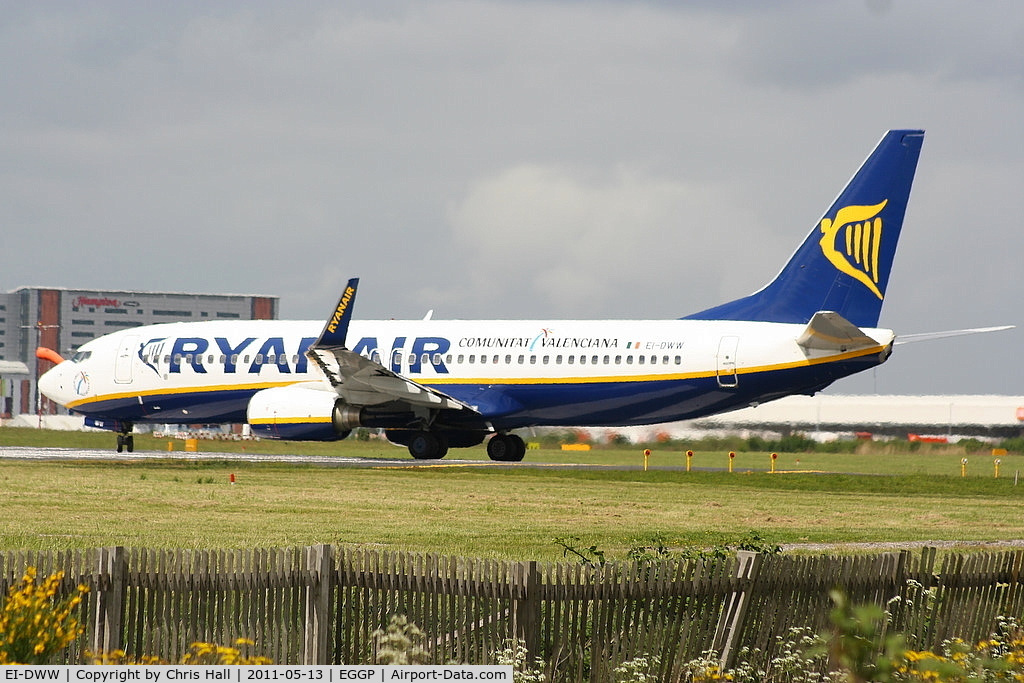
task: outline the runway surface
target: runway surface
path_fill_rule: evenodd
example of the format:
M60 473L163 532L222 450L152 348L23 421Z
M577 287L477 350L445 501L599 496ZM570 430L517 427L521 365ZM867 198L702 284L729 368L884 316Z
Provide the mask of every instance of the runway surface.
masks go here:
M450 459L419 461L407 457L391 459L276 454L197 452L173 451L142 451L131 453L117 453L111 450L32 447L9 447L0 447L0 459L34 461L83 461L106 462L184 461L209 461L300 464L325 467L376 468L516 468L604 469L632 470L640 467L622 467L588 464L549 464L525 461L516 463Z

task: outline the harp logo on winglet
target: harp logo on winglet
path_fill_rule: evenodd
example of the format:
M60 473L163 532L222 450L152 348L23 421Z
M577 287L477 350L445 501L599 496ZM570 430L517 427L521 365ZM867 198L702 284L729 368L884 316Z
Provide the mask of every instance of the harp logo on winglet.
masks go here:
M355 292L355 288L348 286L342 296L330 322L327 327L328 331L333 334L337 329L338 325L342 319L350 303Z
M838 210L834 218L823 218L820 224L821 235L820 244L823 254L837 269L862 283L881 300L883 295L878 288L880 274L879 265L883 224L880 214L888 200L884 200L879 204L871 206L847 206Z

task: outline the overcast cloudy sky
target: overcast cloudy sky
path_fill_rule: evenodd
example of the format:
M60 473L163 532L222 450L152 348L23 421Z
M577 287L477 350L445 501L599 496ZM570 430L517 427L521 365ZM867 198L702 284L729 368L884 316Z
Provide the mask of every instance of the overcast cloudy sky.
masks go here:
M438 318L665 318L681 316L751 292L772 278L887 128L919 127L928 131L881 323L903 334L1007 323L1024 325L1024 208L1024 2L905 0L693 2L78 2L0 2L0 205L2 212L0 290L24 285L279 295L282 318L325 318L347 277L362 277L357 317L421 317L430 308ZM836 384L831 393L1024 393L1023 330L904 346L877 371Z

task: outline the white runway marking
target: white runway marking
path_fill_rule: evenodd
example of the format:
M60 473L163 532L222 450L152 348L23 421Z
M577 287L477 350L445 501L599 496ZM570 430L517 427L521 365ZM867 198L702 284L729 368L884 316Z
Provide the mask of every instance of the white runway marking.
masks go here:
M372 468L376 467L409 468L471 467L480 468L540 468L563 469L609 469L632 470L640 467L606 465L582 463L499 462L483 460L464 460L447 458L436 460L417 460L410 458L399 458L393 459L275 454L168 451L139 451L131 453L118 453L114 450L8 446L0 448L0 460L63 461L129 462L160 461L210 461L301 464L332 467Z
M266 454L169 451L170 452L146 451L127 453L117 453L111 450L33 447L0 447L0 459L37 460L45 461L50 460L111 461L118 462L155 460L215 461L311 464L326 466L360 466L369 467L419 464L412 460L358 458L331 456L275 455Z

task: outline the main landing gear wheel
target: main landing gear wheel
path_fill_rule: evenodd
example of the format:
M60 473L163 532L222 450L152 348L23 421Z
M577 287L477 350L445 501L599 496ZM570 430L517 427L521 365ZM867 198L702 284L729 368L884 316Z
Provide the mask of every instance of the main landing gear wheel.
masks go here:
M446 438L441 434L435 432L425 431L420 431L415 434L408 443L408 450L413 458L419 460L429 460L442 458L448 453L448 443Z
M487 445L488 456L494 461L509 462L517 462L523 460L526 452L526 445L522 438L514 434L499 434L493 435Z

